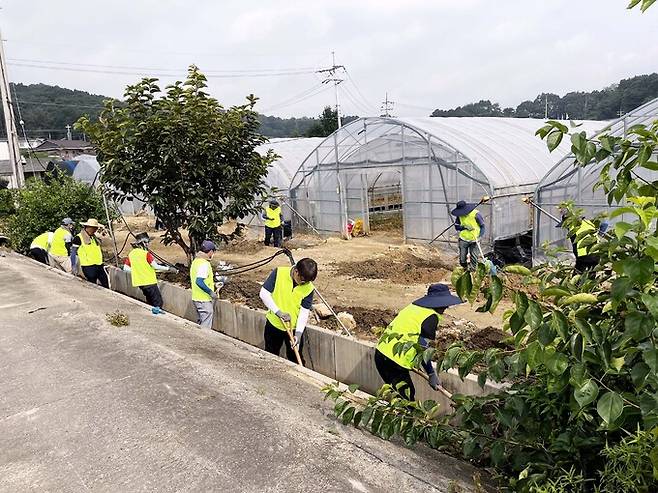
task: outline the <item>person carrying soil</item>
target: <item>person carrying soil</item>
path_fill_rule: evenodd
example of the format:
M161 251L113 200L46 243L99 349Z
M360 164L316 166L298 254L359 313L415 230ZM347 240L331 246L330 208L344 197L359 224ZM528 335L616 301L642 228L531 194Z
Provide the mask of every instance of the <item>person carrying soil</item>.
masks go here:
M108 279L103 264L103 258L100 241L95 235L96 231L102 226L96 219L91 218L81 224L84 229L71 241L71 264L73 273L77 273L79 265L86 280L94 284L98 283L105 288L109 287Z
M55 230L49 251L50 255L51 266L69 273L72 272L71 258L72 232L74 227L74 223L72 219L66 216L61 222L60 227Z
M375 361L376 367L383 381L398 391L401 395L409 400L415 400L415 388L411 378L410 371L414 366L414 361L417 355L417 350L413 347L404 352L395 351L396 345L411 342L428 348L428 341L436 338L437 329L442 318L441 316L448 307L462 303L461 299L451 294L447 284L433 284L429 288L426 296L418 299L402 309L392 322L387 327L381 337L375 352ZM423 363L431 389L438 390L440 386L439 378L431 362Z
M264 244L268 247L273 236L273 247L280 248L282 244L282 229L283 217L281 208L277 200L271 199L262 216L265 221L265 237Z
M465 201L459 201L451 212L452 215L456 217L455 222L455 228L459 233L458 247L459 249L459 261L461 266L465 269L476 270L478 262L478 248L477 243L485 232L485 224L482 215L477 209L477 204L466 203Z
M204 240L201 245L200 250L197 254L190 267L190 277L192 293L192 299L198 315L197 322L201 327L212 329L214 310L214 302L218 297L215 291L213 272L212 266L210 262L216 250L215 244L209 240Z
M265 350L275 355L279 354L282 344L286 345L286 356L291 361L296 362L296 356L293 347L293 343L301 354L302 338L312 307L313 301L314 287L312 283L317 277L317 264L313 259L303 258L291 267L278 267L272 271L260 290L260 298L268 309L264 330ZM294 328L294 335L292 342L287 333L290 328Z
M153 314L162 313L163 299L157 283L156 272L179 272L173 267L163 266L156 262L155 258L149 250L149 245L151 240L147 232L136 234L135 243L132 243L133 249L124 261L123 270L131 274L132 287L139 287L146 299L147 303L153 307Z
M53 240L54 234L53 232L45 232L34 238L30 246L29 255L34 259L44 264L49 265L49 251Z

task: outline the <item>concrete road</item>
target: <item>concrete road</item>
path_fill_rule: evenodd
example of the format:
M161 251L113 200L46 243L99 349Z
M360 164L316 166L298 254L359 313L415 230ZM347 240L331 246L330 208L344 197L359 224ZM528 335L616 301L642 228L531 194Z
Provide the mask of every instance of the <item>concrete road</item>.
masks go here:
M278 491L339 492L450 491L458 484L466 491L472 491L473 467L422 447L412 450L336 423L319 388L326 380L317 374L297 370L293 365L232 339L168 315L153 316L145 306L124 297L52 271L10 252L0 259L0 491ZM106 313L119 309L130 317L129 327L115 328L106 321Z

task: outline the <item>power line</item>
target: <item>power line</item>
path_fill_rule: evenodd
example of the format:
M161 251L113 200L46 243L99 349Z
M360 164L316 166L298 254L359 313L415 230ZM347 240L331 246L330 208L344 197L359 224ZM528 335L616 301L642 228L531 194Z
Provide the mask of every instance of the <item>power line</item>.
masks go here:
M182 71L178 72L162 72L140 71L115 70L71 67L63 66L50 66L41 64L17 62L7 64L16 67L23 67L49 70L74 72L81 73L93 73L113 75L147 76L168 77L180 77L185 75L186 73ZM257 78L266 77L274 77L304 75L312 74L316 70L299 70L297 71L280 72L244 73L227 73L223 74L215 73L204 73L205 77L209 79Z
M392 117L391 112L393 109L395 102L389 100L388 96L388 92L386 92L385 97L385 101L382 102L382 104L381 109L383 114L380 116L388 117Z
M113 65L82 63L58 61L15 58L6 59L11 62L68 66L88 68L116 69L163 72L171 72L186 71L188 67L182 68L160 68L137 66ZM254 73L287 72L307 71L314 72L317 67L296 67L292 68L275 68L241 69L226 70L220 69L212 69L204 71L204 73L233 74Z
M369 108L376 109L376 106L371 103L368 98L365 97L358 86L355 81L351 76L350 72L346 69L345 68L345 73L346 73L349 80L356 90L357 92L365 103L366 103Z
M346 68L342 65L336 65L335 58L335 54L332 50L332 66L328 68L324 69L317 70L317 73L321 74L325 73L328 76L321 82L324 84L328 84L332 82L334 87L335 93L335 99L337 119L337 125L339 129L342 127L341 112L339 101L338 85L345 80L340 78L337 76L337 72L340 68L344 73Z
M280 104L261 110L261 114L264 112L269 112L273 110L276 110L295 105L310 98L318 95L326 91L331 86L322 86L317 90L306 95L306 96L295 99L289 102L284 104Z

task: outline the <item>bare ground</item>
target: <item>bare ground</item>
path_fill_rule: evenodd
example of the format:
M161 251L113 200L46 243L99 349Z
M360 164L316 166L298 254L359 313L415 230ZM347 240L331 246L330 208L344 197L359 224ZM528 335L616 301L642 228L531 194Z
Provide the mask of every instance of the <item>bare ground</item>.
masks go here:
M458 261L452 252L442 252L425 246L407 245L403 243L399 230L387 230L347 241L336 237L323 238L313 235L298 235L284 246L291 250L295 259L310 257L318 261L319 275L314 285L337 312L346 311L353 315L357 324L356 337L376 341L382 330L404 306L425 294L428 284L439 282L450 283L451 271ZM438 336L438 347L445 347L456 340L464 341L467 346L480 349L499 345L504 336L500 314L512 304L507 300L503 300L496 315L478 313L467 303L451 308L447 311ZM253 308L264 308L258 296L260 285L274 267L289 265L288 259L281 255L265 266L231 278L220 294L221 298L247 305ZM238 267L270 256L278 250L262 244L262 232L252 227L244 237L228 245L221 245L212 262L225 261ZM153 251L175 265L186 261L183 251L176 245L165 246L159 239L162 233L154 231L152 219L144 217L130 217L127 221L134 233L147 230L154 240L151 246ZM184 271L178 275L164 274L163 279L189 286L189 275ZM119 225L115 232L119 249L123 244L128 233L126 226ZM319 325L332 329L338 329L338 323L332 318L318 321ZM130 249L129 241L119 257L125 257ZM109 238L104 243L108 254L111 250Z

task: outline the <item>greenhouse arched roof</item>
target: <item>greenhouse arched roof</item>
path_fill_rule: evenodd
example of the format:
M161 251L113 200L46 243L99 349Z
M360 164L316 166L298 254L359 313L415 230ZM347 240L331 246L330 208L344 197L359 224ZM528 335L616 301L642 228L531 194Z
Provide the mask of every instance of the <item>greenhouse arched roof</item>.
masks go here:
M256 151L260 153L264 153L271 149L281 157L271 164L265 182L269 188L275 188L281 190L289 190L293 176L307 156L322 142L323 138L272 138L268 142L257 147Z

